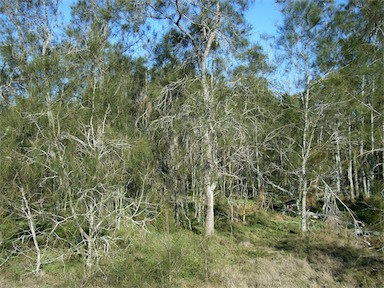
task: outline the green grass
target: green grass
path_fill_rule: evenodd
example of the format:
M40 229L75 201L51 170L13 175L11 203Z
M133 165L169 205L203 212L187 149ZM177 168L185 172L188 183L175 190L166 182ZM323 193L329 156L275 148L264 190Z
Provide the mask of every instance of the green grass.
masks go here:
M72 257L63 262L58 261L44 266L44 274L39 277L27 274L28 262L21 256L10 261L1 267L0 275L3 279L0 283L0 287L380 287L383 280L384 254L364 246L351 237L350 233L343 230L335 231L328 229L320 222L311 222L310 231L304 236L299 231L299 219L278 214L261 212L247 217L246 223L230 223L225 219L216 219L216 234L210 239L205 238L197 228L191 231L184 228L176 227L173 223L164 225L164 219L155 224L146 232L134 226L124 228L112 235L119 238L107 256L103 257L92 271L86 271L82 257Z

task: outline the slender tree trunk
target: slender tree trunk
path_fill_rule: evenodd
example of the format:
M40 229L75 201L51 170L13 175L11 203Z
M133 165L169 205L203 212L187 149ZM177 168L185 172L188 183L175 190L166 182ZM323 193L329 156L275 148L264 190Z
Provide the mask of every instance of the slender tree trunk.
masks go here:
M368 181L366 173L363 168L362 173L362 179L363 185L364 197L367 198L369 197L368 186L367 180Z
M367 174L365 170L364 164L363 167L361 169L361 173L363 189L363 193L365 198L369 197L369 193L368 186L369 184L366 182L370 180L368 179L367 178ZM362 158L364 154L364 142L362 138L360 140L360 154ZM362 123L361 124L363 128L364 126L364 122L362 119Z
M213 148L214 146L212 134L213 133L212 128L211 119L209 119L209 123L207 125L205 133L204 142L204 146L206 150L206 163L207 163L204 180L205 184L206 194L206 210L205 235L209 237L214 234L214 192L217 184L214 179L214 153ZM206 82L205 76L203 73L203 81L204 97L208 112L209 118L211 118L211 101L208 88L208 84ZM204 68L205 64L204 62L203 66ZM203 69L203 70L205 74L205 69Z
M348 152L350 152L349 156L350 160L349 158L348 175L349 182L350 194L350 200L353 201L354 201L355 197L354 189L353 174L353 161L351 157L352 157L351 151Z
M206 218L205 229L205 235L208 236L212 236L214 233L214 191L216 187L216 183L213 183L206 187L207 191L206 190L207 204Z
M204 109L202 117L203 127L202 126L203 135L203 139L201 143L201 149L205 158L203 160L204 174L203 179L205 192L206 206L206 217L205 228L206 236L211 236L214 232L214 192L217 185L217 174L215 160L217 147L214 135L214 112L212 111L213 105L213 96L210 90L207 67L209 57L220 26L221 18L220 1L215 1L215 9L214 14L208 26L207 20L203 17L200 23L197 23L201 32L200 39L196 38L189 32L187 27L183 25L183 21L179 21L187 16L183 14L182 4L177 1L173 1L177 20L168 17L179 30L184 35L189 39L193 47L195 56L201 69L201 73L200 77L202 88L202 96L204 104ZM214 83L213 74L210 74L211 79L211 83ZM207 4L200 3L203 6Z
M309 56L309 44L307 41L304 60L305 62L305 78L306 88L305 93L302 97L303 106L304 114L304 124L302 140L302 154L301 181L302 185L301 214L301 231L306 232L308 227L307 226L307 192L308 187L307 170L307 162L310 156L311 144L310 130L309 113L310 85L310 80Z
M119 189L119 190L115 192L114 206L115 212L115 218L114 222L115 228L116 230L120 230L121 226L121 221L123 217L123 212L122 212L124 208L123 202L124 196L124 191L121 189Z
M36 257L35 268L34 272L37 274L41 271L41 259L42 257L40 247L37 238L36 226L32 213L27 197L23 188L20 188L21 194L22 194L24 213L27 219L29 227L36 253Z
M375 92L375 83L373 80L372 87L371 107L370 112L371 130L371 148L370 159L371 157L370 166L370 182L373 183L374 183L375 178L375 174L374 174L376 162L375 153L375 147L374 122L374 114L373 103L373 99Z
M352 147L351 128L351 121L349 118L348 127L348 136L349 144L348 148L349 148L348 154L349 158L348 175L349 182L350 194L351 201L354 201L355 198L353 173L353 160Z
M308 135L309 131L308 114L308 103L309 91L306 91L305 101L304 122L304 127L302 149L302 156L301 179L301 206L302 204L301 211L301 231L306 233L307 229L307 191L308 187L307 170L307 161L309 154L309 150Z
M205 129L204 146L206 150L206 159L207 167L205 173L206 205L207 204L205 228L205 235L209 237L214 234L214 192L217 185L216 181L215 160L216 153L215 149L216 149L213 124L214 120L214 112L212 111L213 105L213 96L209 90L209 85L207 77L208 76L207 67L208 58L211 51L211 46L216 37L217 30L213 30L207 39L206 47L201 56L201 78L203 93L203 98L205 105L205 111L208 118L208 123L205 124ZM218 28L220 21L220 2L216 1L216 29ZM204 27L205 32L206 27Z
M353 158L354 176L354 181L355 193L355 197L358 198L360 197L360 192L358 172L357 157L356 152L353 153Z
M258 194L258 207L259 209L263 208L264 200L264 194L262 180L262 176L260 170L260 154L258 144L258 135L257 126L256 128L256 164L257 176Z
M337 188L337 193L340 194L341 192L341 174L342 174L340 150L340 142L339 127L339 123L337 123L336 132L336 136L335 134L336 140L336 153L335 157L337 173L337 182L336 180Z
M361 171L362 182L363 188L363 193L364 197L367 197L368 195L368 186L367 181L368 181L364 165L363 164ZM366 94L365 91L365 86L366 78L364 74L362 78L362 83L361 88L362 90L361 95L364 102L365 100L364 98ZM360 143L360 154L362 158L364 154L364 145L363 134L361 134ZM364 122L364 117L362 114L361 119L361 121L360 126L361 124L361 129L364 129L365 121Z
M307 181L306 172L307 174L306 167L306 160L304 160L302 166L302 186L301 205L302 205L301 210L301 231L306 233L307 229L307 185Z

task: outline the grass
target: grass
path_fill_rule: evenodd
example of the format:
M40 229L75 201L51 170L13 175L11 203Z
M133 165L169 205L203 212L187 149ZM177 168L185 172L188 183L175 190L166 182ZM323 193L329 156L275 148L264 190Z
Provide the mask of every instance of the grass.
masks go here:
M107 257L102 258L95 270L87 273L81 259L71 259L64 263L55 262L44 267L44 274L40 276L28 274L27 263L19 256L1 267L0 274L0 287L381 287L383 282L384 260L383 253L364 247L344 231L334 231L323 226L320 222L311 223L310 230L306 235L301 235L298 228L299 219L275 213L258 213L247 218L245 223L229 223L224 219L217 219L216 234L209 240L199 233L173 226L169 229L155 223L148 234L134 227L127 227L117 233L121 240L113 248Z

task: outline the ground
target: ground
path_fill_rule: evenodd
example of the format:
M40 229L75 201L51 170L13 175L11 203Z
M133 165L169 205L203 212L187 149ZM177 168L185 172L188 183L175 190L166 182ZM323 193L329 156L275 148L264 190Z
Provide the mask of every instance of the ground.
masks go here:
M223 220L218 221L215 235L209 239L205 238L196 227L194 231L176 227L166 231L159 225L152 227L148 233L129 227L119 235L124 237L109 255L102 258L92 271L86 271L83 262L78 259L72 259L65 263L54 263L46 265L41 276L28 273L29 263L21 257L13 259L1 266L0 277L0 287L33 287L177 287L281 287L380 287L384 281L384 252L379 250L383 244L381 235L376 239L370 239L374 246L369 246L361 239L356 239L353 235L353 231L346 228L329 227L323 222L311 222L309 233L302 235L299 231L299 219L277 213L258 213L246 219L246 223L229 223Z

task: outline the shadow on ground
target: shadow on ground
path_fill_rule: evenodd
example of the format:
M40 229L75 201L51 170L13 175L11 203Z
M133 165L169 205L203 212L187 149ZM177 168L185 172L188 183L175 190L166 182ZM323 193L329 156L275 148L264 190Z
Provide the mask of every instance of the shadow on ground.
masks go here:
M371 284L373 288L375 283L366 283L366 279L377 279L378 283L383 283L384 277L384 254L370 250L366 248L360 248L352 246L343 246L336 242L319 242L310 237L299 237L295 238L286 238L274 246L276 249L291 253L307 259L313 269L322 271L326 269L333 277L336 282L349 282L352 277L359 288Z

